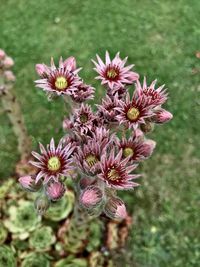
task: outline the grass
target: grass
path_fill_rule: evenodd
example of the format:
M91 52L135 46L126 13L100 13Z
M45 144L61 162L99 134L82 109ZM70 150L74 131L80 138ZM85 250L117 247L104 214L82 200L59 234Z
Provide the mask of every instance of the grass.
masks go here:
M199 60L195 56L195 52L199 50L200 37L199 16L200 4L198 0L194 0L191 5L187 0L171 1L157 0L147 1L125 0L95 1L61 0L57 1L49 0L34 1L18 0L1 0L0 11L0 46L16 60L14 70L17 77L16 88L16 94L20 101L29 133L32 137L34 146L36 146L37 141L48 142L51 136L62 136L61 121L64 115L63 104L59 101L48 103L44 93L34 88L33 82L36 78L34 64L40 62L49 63L50 56L56 57L74 55L83 68L82 75L87 82L97 86L97 97L103 96L103 91L97 82L93 80L95 74L91 71L92 65L89 58L94 58L96 51L102 56L107 48L113 56L117 51L121 51L122 56L129 55L129 62L136 65L135 69L143 76L147 76L149 82L158 77L158 84L165 83L169 90L170 98L166 107L174 114L174 120L167 125L156 128L154 133L149 136L157 141L157 148L153 157L143 164L142 170L145 174L141 182L142 186L134 193L128 193L123 196L128 201L130 209L134 212L135 221L129 246L129 252L137 266L146 267L178 266L190 267L199 266L200 259L198 210L200 198L200 183L198 178L199 168L199 131L200 127L199 118ZM13 172L15 163L18 159L17 144L10 124L5 114L0 114L0 160L1 164L0 173L0 178L3 179ZM135 266L132 260L131 266Z

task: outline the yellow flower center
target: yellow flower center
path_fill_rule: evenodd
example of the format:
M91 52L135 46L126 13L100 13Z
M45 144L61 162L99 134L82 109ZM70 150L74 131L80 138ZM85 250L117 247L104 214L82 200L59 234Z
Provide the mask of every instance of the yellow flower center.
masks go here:
M48 161L48 170L53 171L58 171L60 169L61 165L60 159L58 157L54 156L55 157L51 157Z
M80 116L80 120L82 123L86 123L88 120L88 116L85 114L81 114Z
M132 148L128 147L126 147L123 151L123 156L126 157L133 156L134 152L134 150Z
M90 154L86 156L85 160L89 166L90 168L95 165L98 161L98 159L95 155L91 154Z
M107 72L107 77L111 79L113 79L118 75L116 71L113 69L109 69Z
M109 170L107 176L109 180L114 181L121 179L120 178L118 171L115 169L113 168Z
M55 85L58 90L64 90L68 85L67 79L65 77L61 76L59 77L57 77L55 83Z
M132 121L138 120L137 119L140 114L139 110L137 108L133 107L132 107L128 110L127 115L128 119Z

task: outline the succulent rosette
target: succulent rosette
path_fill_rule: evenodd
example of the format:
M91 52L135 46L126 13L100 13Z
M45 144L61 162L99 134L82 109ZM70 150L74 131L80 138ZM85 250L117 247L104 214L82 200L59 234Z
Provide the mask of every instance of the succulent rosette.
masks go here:
M38 266L45 267L50 267L50 262L47 256L44 254L39 253L35 252L30 252L32 253L27 254L23 261L22 262L21 267L34 267Z
M44 91L57 94L58 95L72 95L76 89L81 83L81 81L78 75L76 74L81 70L75 68L75 63L65 60L63 63L62 57L59 62L59 66L57 69L52 58L51 62L51 66L49 67L44 64L37 65L36 71L42 79L35 81L37 87L42 88ZM71 59L72 62L75 59Z
M17 267L16 261L15 258L14 253L10 247L6 245L1 245L0 248L0 266L5 267Z
M38 170L39 170L35 179L35 184L36 182L37 184L40 179L44 178L44 182L45 184L51 180L52 179L58 182L60 176L65 176L69 175L69 171L73 169L72 166L72 159L70 158L71 154L72 153L74 148L69 144L63 147L63 140L61 139L57 147L55 147L55 143L53 138L52 138L49 146L48 144L46 150L42 144L40 144L40 148L41 154L32 151L32 155L39 161L30 161L30 163L34 166L38 168Z
M44 214L45 218L49 219L56 222L64 219L68 217L69 214L73 211L75 198L74 197L74 193L71 191L67 190L65 194L59 201L52 203L52 204L46 213Z
M4 222L5 227L15 236L22 240L27 238L30 234L30 232L34 231L40 224L41 222L41 217L39 216L34 212L33 213L34 206L32 202L30 201L23 200L19 200L18 202L18 206L14 206L14 205L9 207L8 212L9 217Z
M100 75L95 78L101 80L101 84L105 85L109 85L107 86L112 89L115 87L120 88L118 87L123 87L124 85L131 84L137 80L139 79L139 75L136 73L132 71L130 71L131 69L134 65L130 65L125 67L125 65L127 61L127 56L126 58L122 60L119 55L119 51L116 55L112 61L108 52L106 50L105 63L102 60L98 55L96 55L98 63L93 60L92 60L95 65L95 66L94 70Z
M38 251L47 251L51 249L51 245L55 243L56 239L54 234L52 228L48 226L44 226L35 230L31 235L29 239L29 242L30 248L36 249L34 250Z
M0 223L0 245L3 244L7 237L8 233L8 231L5 227L1 221Z
M87 260L83 258L75 258L72 256L70 256L65 259L59 260L55 265L55 267L88 267Z

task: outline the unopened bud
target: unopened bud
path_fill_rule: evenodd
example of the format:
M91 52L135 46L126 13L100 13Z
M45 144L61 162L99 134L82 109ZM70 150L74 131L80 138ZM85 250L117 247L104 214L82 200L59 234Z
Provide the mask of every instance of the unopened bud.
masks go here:
M156 142L152 140L148 139L150 140L146 140L143 145L143 151L142 153L145 158L146 156L146 158L151 156L153 152L156 145Z
M173 118L173 115L169 112L164 109L160 109L156 111L154 117L153 115L152 121L156 123L161 124L165 123L169 121Z
M30 175L25 175L27 176L20 177L19 180L18 180L21 185L24 189L29 191L34 192L38 191L41 185L41 184L39 181L36 185L35 181L35 177Z
M63 62L63 67L69 70L70 71L74 71L76 68L76 59L72 56L68 58Z
M35 69L37 73L40 77L45 77L46 75L46 69L44 65L45 64L36 64L35 67Z
M12 58L10 57L5 57L4 61L3 59L3 64L4 68L8 69L9 68L13 66L14 64L14 62Z
M66 190L65 185L61 182L56 182L52 181L54 182L49 182L46 187L46 193L50 200L55 201L56 201L62 198Z
M96 186L88 186L81 194L79 200L81 205L86 208L89 209L96 207L102 200L103 198L103 194L100 188Z
M35 208L36 210L39 215L43 215L46 212L50 205L50 201L47 196L43 194L43 195L38 196L35 200L35 204L34 202Z
M153 131L154 129L154 123L147 121L146 120L145 124L141 124L140 129L141 127L141 130L145 133L149 133Z
M127 217L127 213L126 208L124 202L119 198L115 198L113 197L109 199L108 200L104 208L104 211L107 216L112 219L118 220L122 220L126 218Z

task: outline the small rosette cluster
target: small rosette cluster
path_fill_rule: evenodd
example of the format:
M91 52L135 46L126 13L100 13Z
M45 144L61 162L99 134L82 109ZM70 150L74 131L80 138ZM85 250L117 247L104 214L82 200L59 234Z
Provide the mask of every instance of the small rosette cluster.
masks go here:
M29 176L20 178L20 182L25 189L36 192L42 184L45 194L45 198L36 201L36 206L43 212L48 204L46 198L54 201L60 199L66 190L62 180L69 175L74 179L75 190L81 207L85 208L90 214L99 215L103 213L110 218L118 220L126 218L127 214L125 204L117 195L118 191L125 190L131 190L138 186L136 180L140 175L137 170L137 166L152 155L156 144L153 140L146 138L145 134L151 131L154 124L162 124L172 119L172 114L164 109L163 105L167 99L167 92L164 86L156 87L156 80L148 86L145 77L142 86L139 80L139 74L131 70L134 65L126 66L127 58L121 59L118 52L113 60L106 51L105 62L97 55L97 62L93 61L95 65L95 70L98 74L97 79L101 80L101 84L105 87L105 95L102 100L97 103L95 107L84 102L93 98L94 88L83 83L76 65L75 57L70 57L63 61L61 57L58 68L51 60L51 67L44 64L36 64L36 70L41 79L36 82L36 86L54 95L70 96L66 100L70 102L71 112L64 118L63 125L65 135L56 147L53 138L47 148L40 144L40 154L32 152L37 161L30 161L38 170L34 177Z

